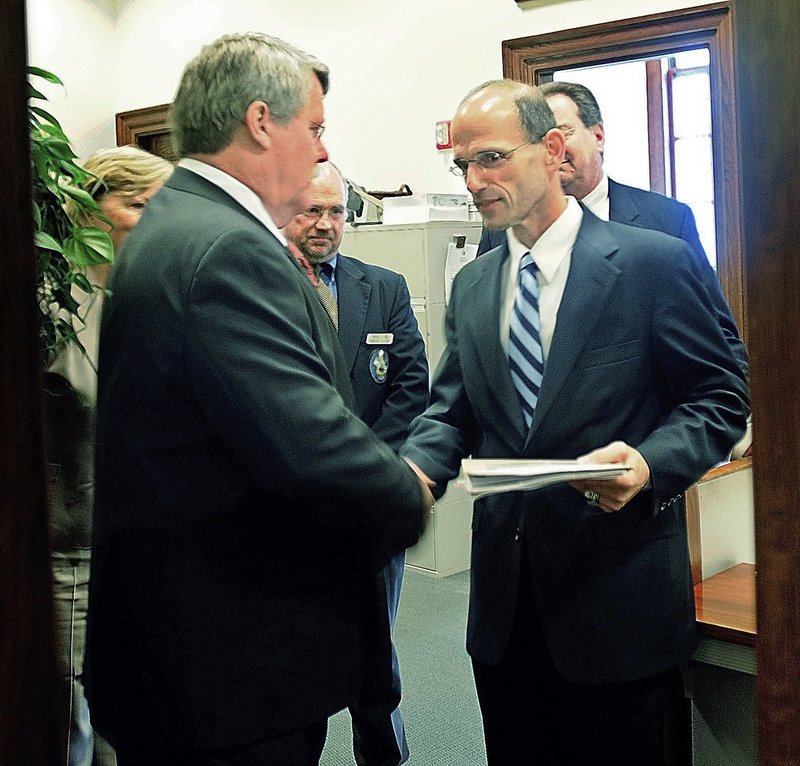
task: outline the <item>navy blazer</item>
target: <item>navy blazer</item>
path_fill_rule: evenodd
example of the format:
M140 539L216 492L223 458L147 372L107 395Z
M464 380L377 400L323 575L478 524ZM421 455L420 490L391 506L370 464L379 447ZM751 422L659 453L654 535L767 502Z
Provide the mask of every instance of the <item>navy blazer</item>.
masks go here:
M557 669L567 681L586 683L625 681L653 675L686 659L695 648L694 607L682 492L709 468L723 459L745 429L747 386L691 265L692 255L686 243L665 234L602 221L584 210L531 429L526 429L499 335L507 244L467 264L455 279L446 317L447 346L435 376L428 411L414 423L403 452L443 488L457 473L463 457L510 458L573 458L619 439L638 449L650 466L652 489L641 492L618 513L606 513L588 504L582 494L567 485L556 485L534 492L493 495L476 502L473 521L472 576L467 642L471 656L490 665L501 657L507 645L516 604L522 562L527 560L548 648Z
M691 208L687 205L662 194L622 184L609 179L609 220L637 227L659 231L682 239L690 245L694 257L692 261L696 273L707 290L712 301L719 324L731 348L746 376L749 369L748 356L729 306L722 292L717 274L711 266L701 243ZM506 242L505 230L493 230L483 229L477 254L482 254Z
M354 394L356 412L374 432L397 452L406 439L410 422L426 409L429 391L429 375L424 343L411 307L410 297L405 278L396 272L374 265L369 265L340 253L337 257L336 273L339 319L339 338Z
M221 748L297 730L346 707L363 693L368 659L385 626L385 596L377 587L372 559L399 553L419 537L424 510L419 484L413 472L353 413L348 371L332 325L307 278L277 238L217 186L180 167L150 203L111 272L101 334L98 403L96 497L87 658L93 723L103 731L202 748Z

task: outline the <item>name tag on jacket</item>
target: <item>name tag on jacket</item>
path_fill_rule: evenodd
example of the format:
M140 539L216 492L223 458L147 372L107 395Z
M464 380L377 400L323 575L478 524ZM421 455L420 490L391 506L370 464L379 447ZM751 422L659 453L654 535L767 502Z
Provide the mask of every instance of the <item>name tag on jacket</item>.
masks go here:
M366 345L392 345L394 338L394 333L368 333L366 336Z

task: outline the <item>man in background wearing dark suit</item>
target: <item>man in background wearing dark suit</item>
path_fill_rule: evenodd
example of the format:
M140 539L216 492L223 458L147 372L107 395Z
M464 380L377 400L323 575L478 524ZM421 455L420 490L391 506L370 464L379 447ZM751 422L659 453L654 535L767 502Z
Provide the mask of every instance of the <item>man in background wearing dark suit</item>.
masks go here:
M718 278L708 259L700 241L692 211L687 205L667 196L618 183L607 176L603 168L604 134L603 118L598 103L590 90L581 84L555 81L540 87L566 140L566 152L560 173L562 186L566 194L573 196L601 219L615 221L633 226L660 231L682 239L692 247L695 271L709 293L723 334L745 373L749 369L748 357L729 307L722 293ZM477 253L482 254L505 242L505 231L484 228Z
M120 766L311 766L318 763L331 714L353 703L370 684L392 682L373 675L367 662L383 639L385 596L376 586L375 567L417 540L433 500L416 474L353 413L352 391L335 332L314 291L288 251L280 228L308 206L308 187L315 164L328 158L321 139L329 69L311 56L278 39L255 33L225 36L205 47L185 69L172 109L173 139L181 159L169 182L152 200L112 270L101 330L99 375L95 521L89 613L89 695L96 726L114 741Z
M696 645L694 604L682 491L724 457L744 429L748 397L743 374L722 334L707 293L691 268L692 254L685 241L656 232L601 220L562 192L559 174L567 144L540 92L529 86L507 80L480 85L464 98L452 122L454 161L488 229L507 230L507 242L464 267L454 279L445 321L447 345L434 377L429 408L415 421L402 452L435 482L438 495L458 473L462 458L576 459L626 464L631 470L613 479L553 485L537 491L489 495L476 501L474 509L467 648L472 660L490 766L526 766L537 763L559 766L657 766L664 763L664 716L668 690Z
M337 303L338 335L354 392L356 412L387 445L397 452L406 439L410 422L427 407L429 387L428 367L423 340L411 308L409 292L403 276L387 269L363 263L338 252L344 233L347 193L343 177L332 163L326 162L317 166L310 190L311 204L284 228L284 233L316 271L316 278L324 281ZM353 724L354 752L358 766L397 766L408 759L408 749L403 720L398 706L401 698L400 671L394 645L379 646L373 662L391 668L393 683L391 689L377 686L370 689L350 708ZM400 551L379 573L380 587L385 588L388 609L386 631L389 638L396 618L402 584L405 553Z

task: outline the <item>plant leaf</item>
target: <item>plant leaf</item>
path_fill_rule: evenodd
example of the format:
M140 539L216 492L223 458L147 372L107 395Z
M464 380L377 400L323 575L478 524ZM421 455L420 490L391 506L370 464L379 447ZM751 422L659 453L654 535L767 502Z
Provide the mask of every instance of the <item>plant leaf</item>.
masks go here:
M47 70L33 66L28 66L27 70L29 74L43 78L49 82L63 86L62 80L55 74Z
M68 141L61 128L58 124L44 123L40 122L37 127L40 130L48 134L48 136L53 137L67 143ZM39 110L35 107L31 107L32 110L41 112L47 114L44 110Z
M43 143L49 153L61 160L66 161L70 161L78 156L72 150L68 141L63 135L49 135L43 139ZM49 126L41 126L43 129Z
M94 226L77 227L73 233L74 237L88 248L97 254L97 263L113 263L114 257L114 246L108 233Z
M88 294L94 293L94 288L92 284L88 279L85 274L81 273L75 273L73 279L74 283L81 289Z
M77 203L82 206L89 209L94 209L98 207L96 202L87 191L79 187L66 183L62 183L60 187L64 193L71 198Z
M40 231L34 232L35 245L41 248L54 251L59 253L63 253L63 248L50 234Z
M91 265L107 264L113 262L113 245L108 234L94 227L78 227L73 231L73 235L67 238L64 243L64 255L75 268L81 269Z
M28 86L28 98L31 99L48 100L46 96L36 89L29 83Z

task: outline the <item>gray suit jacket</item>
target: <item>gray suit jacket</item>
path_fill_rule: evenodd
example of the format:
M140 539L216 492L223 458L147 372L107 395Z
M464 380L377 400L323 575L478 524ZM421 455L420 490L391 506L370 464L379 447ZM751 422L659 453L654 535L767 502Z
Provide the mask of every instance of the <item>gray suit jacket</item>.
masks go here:
M180 168L148 206L141 222L129 237L110 278L111 297L104 312L100 354L95 518L89 626L89 690L93 721L101 730L198 747L225 747L297 730L350 704L362 690L364 662L385 623L384 598L377 592L374 563L416 542L424 509L416 476L353 413L347 370L332 327L310 284L275 237L218 187Z
M533 492L495 495L476 502L473 524L472 577L467 643L471 656L484 663L495 663L507 647L523 562L527 562L546 641L555 665L568 682L621 682L656 674L688 657L695 647L694 606L681 492L725 455L744 429L748 397L743 376L713 315L708 295L693 273L689 248L682 241L659 233L606 222L584 211L531 429L526 429L499 337L506 244L466 266L456 278L446 316L447 347L433 383L430 408L414 424L404 452L444 489L465 456L509 458L573 458L620 438L640 451L651 468L652 489L638 494L620 513L606 513L588 505L582 494L564 484Z

